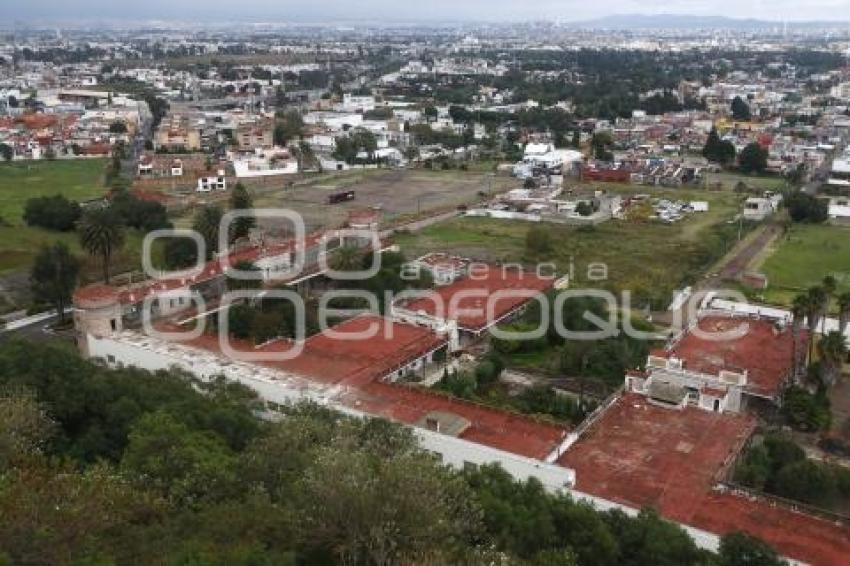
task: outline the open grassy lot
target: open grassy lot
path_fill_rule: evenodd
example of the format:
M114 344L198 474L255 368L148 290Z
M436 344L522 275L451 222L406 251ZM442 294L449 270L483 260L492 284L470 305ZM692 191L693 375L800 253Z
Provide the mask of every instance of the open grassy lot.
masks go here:
M405 217L437 209L446 209L482 200L480 193L503 191L520 186L520 182L514 178L499 176L492 176L482 172L454 170L442 171L418 170L382 170L352 171L331 175L323 175L310 182L270 194L264 193L255 200L256 207L288 208L301 214L309 229L338 226L343 222L350 210L372 207L379 207L383 214L382 224L387 224ZM353 190L357 194L354 201L332 205L326 204L328 195L345 190Z
M105 161L99 160L63 160L5 164L0 165L0 217L4 222L0 227L0 274L28 270L35 254L42 245L60 241L66 242L75 254L85 257L79 246L76 232L64 233L26 226L22 218L25 203L29 198L61 194L72 200L84 200L102 196L105 191L102 180ZM136 267L141 249L141 235L131 231L127 236L127 242L124 250L116 259L116 268ZM86 258L83 278L96 277L98 268L96 261Z
M414 234L400 234L397 240L409 258L430 251L447 251L490 261L555 262L560 273L573 273L573 286L604 288L616 291L630 290L644 304L650 302L653 308L666 307L675 289L695 281L738 239L738 224L730 222L739 210L741 197L733 194L644 188L620 188L624 192L651 192L654 196L687 200L707 200L710 204L710 212L694 215L674 225L652 222L611 221L593 228L577 228L551 224L543 224L551 235L552 249L539 257L533 257L526 251L525 238L532 223L478 218L461 218L434 225ZM595 278L602 271L593 264L605 265L608 277L601 282Z
M102 181L105 160L95 160L67 160L20 162L0 165L0 217L7 223L14 225L23 225L22 215L26 201L34 197L60 194L70 199L79 201L102 196L105 191Z
M794 225L787 235L777 240L760 269L769 277L769 288L765 294L765 300L776 304L789 305L797 293L821 282L826 275L831 275L836 278L842 290L850 290L850 228L825 225Z
M29 269L34 255L41 245L59 240L64 241L77 251L76 234L55 232L27 226L21 217L27 200L34 197L61 194L72 200L85 200L103 195L105 191L102 182L105 160L65 160L22 162L0 165L0 217L4 221L0 228L0 273Z
M18 271L28 271L36 254L41 246L52 244L58 240L67 244L72 252L83 260L83 270L80 278L85 282L99 279L101 274L99 261L86 255L79 245L79 240L76 232L56 232L38 228L0 226L0 275ZM114 274L127 270L139 270L143 236L138 230L129 230L126 235L125 244L120 253L115 257L112 270Z

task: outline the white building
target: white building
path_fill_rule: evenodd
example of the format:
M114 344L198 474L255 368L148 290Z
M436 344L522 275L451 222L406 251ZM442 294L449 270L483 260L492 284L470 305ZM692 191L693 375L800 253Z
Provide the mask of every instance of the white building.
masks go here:
M197 182L197 192L225 191L227 188L226 178L223 170L219 170L217 176L208 176L200 177Z

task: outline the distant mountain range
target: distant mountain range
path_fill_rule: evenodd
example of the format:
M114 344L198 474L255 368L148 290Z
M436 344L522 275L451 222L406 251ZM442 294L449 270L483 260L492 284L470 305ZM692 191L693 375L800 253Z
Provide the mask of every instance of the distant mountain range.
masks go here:
M699 29L757 30L783 29L785 22L753 19L738 19L719 16L702 16L667 14L650 15L634 14L621 14L591 20L576 22L569 25L579 28L635 30L664 29L701 30ZM789 21L787 25L789 29L833 28L850 27L850 21Z

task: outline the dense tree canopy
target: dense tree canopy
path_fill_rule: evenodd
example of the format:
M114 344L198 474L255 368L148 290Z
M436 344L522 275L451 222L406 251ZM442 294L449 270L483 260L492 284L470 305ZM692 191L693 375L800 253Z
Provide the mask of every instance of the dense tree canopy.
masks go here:
M65 196L58 195L38 197L27 200L23 216L26 223L31 226L38 226L52 230L63 231L73 230L82 213L81 208L77 202L68 200Z

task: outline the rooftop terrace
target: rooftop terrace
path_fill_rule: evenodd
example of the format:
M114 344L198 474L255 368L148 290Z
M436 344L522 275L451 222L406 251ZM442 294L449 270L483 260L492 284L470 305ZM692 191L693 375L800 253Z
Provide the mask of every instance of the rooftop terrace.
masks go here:
M576 470L578 490L630 506L656 508L667 518L718 534L742 530L762 538L787 556L815 564L845 564L850 551L850 528L764 502L714 490L718 475L737 453L755 427L753 417L713 413L690 407L677 411L652 405L643 396L628 394L618 400L558 462Z

